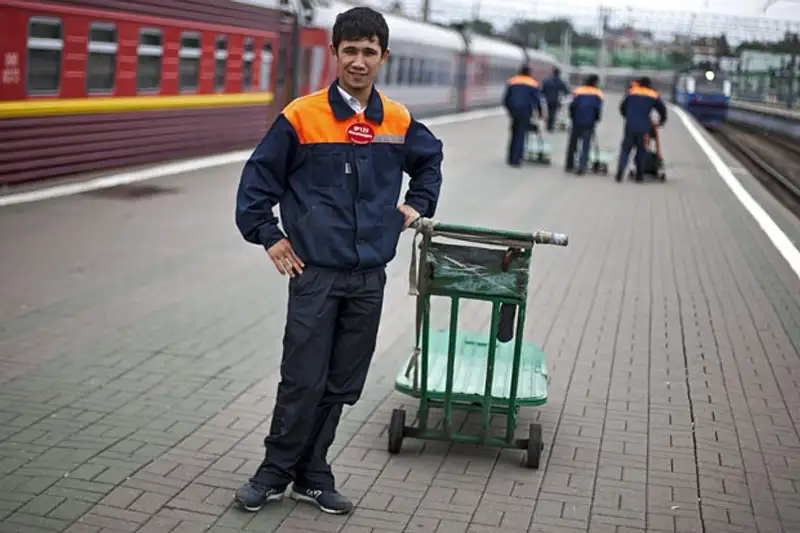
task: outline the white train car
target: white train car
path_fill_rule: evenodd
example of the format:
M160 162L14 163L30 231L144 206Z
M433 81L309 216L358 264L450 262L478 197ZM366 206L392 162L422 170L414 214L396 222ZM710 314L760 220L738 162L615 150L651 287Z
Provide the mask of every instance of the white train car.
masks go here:
M377 81L377 85L384 94L405 105L416 115L421 116L460 111L501 104L506 80L516 74L526 58L522 48L502 40L478 35L470 36L469 55L464 37L458 31L384 12L390 32L389 40L390 56ZM311 25L330 31L338 14L356 5L347 1L334 0L326 5L318 5ZM541 82L559 63L553 56L534 50L528 50L529 65L535 78ZM335 61L328 61L326 79L328 83L335 78Z
M405 105L414 113L419 115L455 112L458 106L456 87L458 75L459 62L464 49L464 41L458 31L429 24L424 24L399 16L388 13L383 13L389 27L389 58L379 74L376 85L387 96ZM313 25L331 29L338 14L356 5L347 2L333 1L329 5L317 7ZM330 61L327 79L331 81L335 78L336 62Z

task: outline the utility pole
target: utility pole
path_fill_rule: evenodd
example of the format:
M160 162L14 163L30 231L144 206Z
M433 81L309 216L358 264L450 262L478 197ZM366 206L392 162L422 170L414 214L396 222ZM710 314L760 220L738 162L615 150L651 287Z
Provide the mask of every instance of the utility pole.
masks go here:
M292 24L292 78L291 99L293 100L299 97L299 87L301 60L301 56L300 45L301 41L300 37L301 27L300 20L302 9L302 5L300 0L295 0L294 13Z
M598 11L600 39L600 48L597 60L597 63L601 85L605 87L607 76L607 40L606 38L610 13L610 8L607 8L601 5Z
M423 9L422 18L424 22L428 22L429 21L430 13L430 0L424 0L423 3Z

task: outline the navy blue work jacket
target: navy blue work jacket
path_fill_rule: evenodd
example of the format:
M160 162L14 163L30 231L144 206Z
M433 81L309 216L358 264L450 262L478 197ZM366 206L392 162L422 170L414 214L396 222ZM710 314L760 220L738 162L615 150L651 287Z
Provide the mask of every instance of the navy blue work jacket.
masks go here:
M512 117L521 118L527 118L532 117L534 109L538 110L539 115L542 116L542 106L541 106L539 85L537 81L529 76L521 75L517 75L507 80L504 98L504 106Z
M383 266L394 259L405 216L397 208L405 170L411 177L405 202L426 218L435 215L442 179L443 144L402 105L387 98L374 88L365 111L357 115L343 98L334 82L330 87L293 101L284 108L245 165L237 193L235 224L246 241L269 248L286 236L297 254L307 265L346 270L364 270ZM280 229L272 208L279 203L284 232Z
M542 84L541 91L547 102L551 104L558 103L561 94L568 94L569 90L563 80L560 77L552 76L545 79Z
M620 104L620 112L625 119L625 125L626 131L640 134L649 133L653 126L650 116L653 109L656 110L660 118L660 124L662 125L666 122L667 116L667 112L666 107L658 92L646 87L637 86L631 88Z
M572 94L572 100L569 108L570 118L574 126L581 128L592 127L601 120L604 98L602 91L596 87L592 86L582 86L575 88Z

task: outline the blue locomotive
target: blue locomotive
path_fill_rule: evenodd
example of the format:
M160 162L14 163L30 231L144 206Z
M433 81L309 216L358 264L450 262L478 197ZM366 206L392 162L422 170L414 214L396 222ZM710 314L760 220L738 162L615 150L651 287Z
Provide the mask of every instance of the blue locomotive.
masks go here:
M705 126L718 126L724 123L727 118L732 89L731 82L725 75L713 69L691 69L676 73L673 91L673 102L691 114L699 122Z

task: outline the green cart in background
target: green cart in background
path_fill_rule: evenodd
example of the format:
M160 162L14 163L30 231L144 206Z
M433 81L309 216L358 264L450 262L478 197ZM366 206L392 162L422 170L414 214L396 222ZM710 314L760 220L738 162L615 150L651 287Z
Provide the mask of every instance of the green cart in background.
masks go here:
M523 153L523 158L525 162L539 164L550 165L552 160L552 144L544 139L542 131L542 126L537 122L531 122L528 127L528 131L525 137Z
M547 401L548 378L544 353L537 346L523 341L527 297L532 249L535 244L568 245L568 236L547 232L525 233L446 224L429 219L420 219L411 226L416 229L410 269L411 294L416 295L416 346L405 367L396 378L395 390L419 399L418 427L406 426L406 410L396 409L392 412L388 435L388 451L394 455L400 452L404 437L527 450L525 466L538 469L543 444L541 425L530 424L528 438L516 439L515 434L519 407L544 405ZM489 335L457 330L460 300L480 300L492 303ZM449 329L431 330L430 321L431 296L450 297ZM481 412L481 430L476 434L460 433L453 426L453 410ZM497 413L507 418L504 436L490 434L491 416ZM442 429L430 428L429 415L431 408L441 408L444 412ZM440 238L472 243L443 242ZM417 261L417 240L420 235L419 256Z

